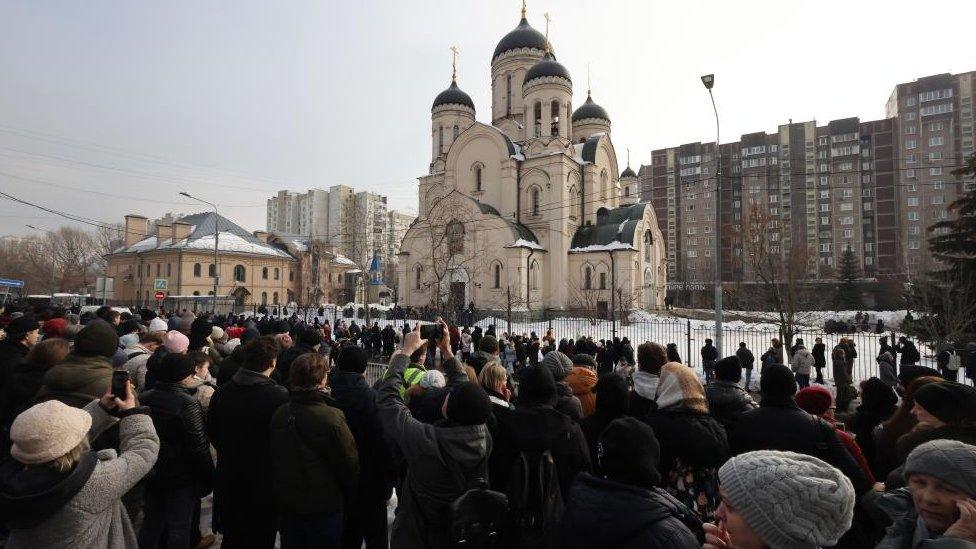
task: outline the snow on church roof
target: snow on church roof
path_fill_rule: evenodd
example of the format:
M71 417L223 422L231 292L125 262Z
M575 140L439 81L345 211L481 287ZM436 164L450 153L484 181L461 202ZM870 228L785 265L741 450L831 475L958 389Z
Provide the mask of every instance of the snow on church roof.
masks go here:
M529 249L545 251L545 250L539 243L526 240L527 239L520 238L512 244L504 247L507 248L527 248Z

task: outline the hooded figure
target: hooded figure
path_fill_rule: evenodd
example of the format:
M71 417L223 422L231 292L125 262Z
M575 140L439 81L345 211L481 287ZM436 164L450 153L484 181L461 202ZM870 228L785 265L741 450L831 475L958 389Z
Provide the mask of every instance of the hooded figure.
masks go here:
M573 390L565 380L573 368L573 362L567 355L559 351L551 351L545 355L541 364L549 369L556 383L557 396L554 406L556 410L565 414L577 422L584 416L580 400L573 394Z
M92 400L100 398L111 384L112 366L109 359L116 353L119 339L115 329L108 323L100 319L95 319L88 323L76 336L73 352L68 355L62 363L54 366L45 374L44 383L38 395L38 401L57 400L74 407L83 407Z

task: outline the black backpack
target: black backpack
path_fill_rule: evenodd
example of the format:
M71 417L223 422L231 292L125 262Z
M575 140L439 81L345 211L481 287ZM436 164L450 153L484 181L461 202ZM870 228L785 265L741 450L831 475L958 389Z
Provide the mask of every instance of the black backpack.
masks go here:
M458 548L493 549L500 546L503 530L509 511L508 499L505 494L487 489L487 483L482 475L468 480L454 461L445 455L445 462L464 492L450 504L451 513L450 538L451 547Z
M561 492L558 473L550 450L540 452L521 452L513 467L508 487L508 498L511 509L510 514L511 537L507 547L530 548L555 547L560 522L564 512L564 502Z

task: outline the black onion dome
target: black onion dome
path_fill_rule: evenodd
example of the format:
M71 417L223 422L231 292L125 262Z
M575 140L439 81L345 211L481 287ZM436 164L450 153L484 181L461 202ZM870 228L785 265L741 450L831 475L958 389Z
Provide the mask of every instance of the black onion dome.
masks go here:
M547 77L561 77L571 82L571 78L568 70L563 65L558 62L553 54L549 52L538 62L527 71L525 76L523 85L528 84L532 79Z
M625 169L620 175L621 178L626 177L632 177L636 178L637 174L633 171L629 165L625 168Z
M542 51L546 51L546 39L544 35L530 26L526 18L523 17L518 26L503 37L497 45L492 58L492 62L501 55L509 51L524 48L530 48Z
M591 96L589 94L584 104L575 110L572 115L572 121L574 122L586 119L595 118L610 121L609 115L605 109L593 101Z
M475 110L474 104L469 95L458 87L456 81L452 81L451 85L445 90L438 94L435 99L432 106L432 110L437 107L443 105L457 104L467 106Z

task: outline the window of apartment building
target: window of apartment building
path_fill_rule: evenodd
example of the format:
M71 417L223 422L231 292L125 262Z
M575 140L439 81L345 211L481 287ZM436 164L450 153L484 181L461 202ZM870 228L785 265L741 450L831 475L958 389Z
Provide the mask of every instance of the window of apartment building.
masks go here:
M843 162L838 165L838 171L843 172L849 172L853 170L853 163L849 162ZM845 179L846 181L846 177L845 175Z
M874 244L870 242L866 242L865 244L864 242L864 251L867 252L873 252L874 248Z
M917 225L913 225L908 227L908 233L912 235L916 235L920 234L920 227Z
M686 207L686 211L694 211L695 207L694 204L688 204Z
M828 170L828 165L825 163L820 163L819 166L819 170L817 171L823 172L827 172Z
M691 258L695 258L698 257L698 253L697 250L688 250L687 253L687 257Z
M853 197L853 189L843 189L842 194L843 198L849 198Z
M936 146L940 146L944 145L944 136L933 136L929 138L928 143L930 147Z
M758 186L750 186L749 189L750 194L758 194L760 191L760 187Z
M825 199L829 198L830 194L830 193L829 189L822 189L824 190L820 190L820 197L821 199Z
M709 225L705 225L704 228L704 233L706 233L707 234L712 232L712 227Z
M916 116L917 116L915 112L906 112L904 116L906 121L911 121L916 120Z
M907 204L909 207L913 207L918 206L918 198L917 196L907 197Z
M697 238L688 238L686 241L688 246L696 246L698 243Z
M944 203L944 195L940 194L936 195L932 195L931 198L931 204L934 205L940 205Z
M932 122L928 124L928 130L931 131L940 131L944 129L944 123L942 122Z
M714 203L710 201L706 201L704 205L704 208L707 209L712 209L713 204Z
M869 256L867 257L865 257L864 260L865 265L873 265L874 261L874 258Z
M933 168L929 168L929 175L935 176L939 176L943 175L943 168L941 167L931 167Z
M820 251L823 252L827 253L831 252L831 243L821 243L820 246Z
M943 103L941 104L931 105L925 106L920 109L920 116L928 116L941 114L945 114L953 112L953 107L952 103Z
M924 102L943 99L950 98L953 96L953 90L950 88L945 89L922 92L918 94L919 102Z
M941 151L933 151L928 154L928 159L931 161L938 160L942 160L943 158L943 152Z
M914 164L916 161L916 155L913 153L908 153L904 155L905 162L909 164Z
M686 234L689 235L693 235L697 234L697 228L692 226L693 227L688 227L686 230Z
M839 207L840 211L853 211L853 204L849 202L843 202L845 203L841 203Z
M820 185L827 185L828 183L828 177L826 176L820 176Z
M824 203L820 204L820 211L823 212L829 212L830 210L830 204L828 203Z
M871 202L863 202L862 209L865 211L872 211L873 209L873 203Z
M906 170L905 174L907 179L912 179L916 178L916 170L913 168L911 168Z
M871 170L872 163L869 161L864 161L866 162L862 162L861 167L862 170Z
M946 220L948 217L948 212L944 209L941 210L935 213L934 217L935 217L939 220Z
M770 195L769 198L769 202L772 203L777 203L779 200L779 196L777 195Z
M915 134L918 128L914 125L908 125L906 126L905 127L905 134Z
M917 148L917 141L914 139L909 139L905 141L905 146L906 150L911 150Z
M854 220L853 216L842 216L840 219L840 224L843 225L853 225L854 221Z
M818 138L818 144L821 145L827 145L828 143L828 137L824 136Z
M910 221L917 221L919 220L919 216L918 212L912 211L908 212L907 213L907 219Z
M920 248L920 242L917 240L909 240L908 243L908 249L915 250L921 249Z
M944 180L935 180L932 182L932 186L933 190L940 190L944 189Z
M823 225L828 225L830 224L829 217L823 216L820 218L822 226Z
M916 98L913 96L911 96L906 99L905 106L915 106L916 104Z
M853 230L851 229L844 229L843 232L843 237L846 238L853 238Z
M864 197L873 197L874 195L874 189L870 188L863 188L862 191L861 196Z
M769 213L772 215L779 215L779 208L775 207L770 207L769 209Z

